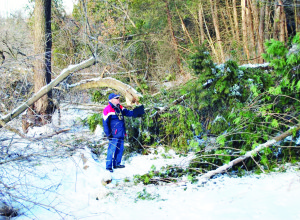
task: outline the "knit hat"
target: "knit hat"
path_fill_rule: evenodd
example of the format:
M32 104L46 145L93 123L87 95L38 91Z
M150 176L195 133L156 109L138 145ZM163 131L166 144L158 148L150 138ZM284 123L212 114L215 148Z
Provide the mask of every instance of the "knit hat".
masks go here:
M120 95L112 93L111 93L108 98L108 100L114 99L115 98L119 98L120 96Z

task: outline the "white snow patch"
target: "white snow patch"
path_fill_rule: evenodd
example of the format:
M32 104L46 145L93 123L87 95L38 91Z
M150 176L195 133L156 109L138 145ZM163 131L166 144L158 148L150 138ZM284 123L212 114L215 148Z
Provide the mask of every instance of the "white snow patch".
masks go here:
M123 163L127 166L122 169L115 169L112 174L105 170L105 154L96 158L86 146L73 151L67 152L58 157L38 157L30 161L24 161L20 164L10 163L0 169L0 175L10 184L14 184L13 194L17 190L23 195L28 195L29 199L49 206L45 207L26 202L22 203L29 208L20 210L25 213L15 219L22 220L36 219L47 220L59 219L70 220L78 219L105 220L112 220L116 219L128 220L141 219L145 220L194 219L206 219L210 220L227 219L268 219L277 220L286 219L293 220L300 219L300 211L298 203L300 195L300 178L299 165L294 169L290 168L284 173L277 173L245 176L240 178L223 175L210 180L205 184L189 182L186 176L179 183L152 185L134 184L132 180L135 174L143 175L155 167L157 171L163 166L174 164L180 166L187 166L194 157L193 153L186 157L181 157L171 150L167 152L162 148L151 149L151 154L147 155L132 154L129 158L124 157ZM89 141L98 140L102 137L100 127L93 135L87 128L82 126L76 118L84 119L90 112L68 108L61 112L61 124L54 115L53 124L38 128L33 128L28 135L35 136L52 132L57 129L72 128L68 133L60 134L44 141L31 143L27 140L17 139L13 141L14 135L8 132L1 132L1 146L7 146L40 152L48 152L55 143L62 142L66 145L69 138L86 137ZM104 181L112 179L111 183L105 185Z

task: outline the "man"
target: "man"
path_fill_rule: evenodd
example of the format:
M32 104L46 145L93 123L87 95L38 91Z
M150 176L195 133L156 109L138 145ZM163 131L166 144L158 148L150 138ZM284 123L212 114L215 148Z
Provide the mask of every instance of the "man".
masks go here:
M131 117L140 117L145 113L143 105L134 109L133 111L128 110L121 105L120 104L120 95L112 93L108 96L109 103L103 111L103 125L105 134L109 140L109 144L107 154L106 165L106 169L111 172L113 172L113 168L115 169L120 168L124 168L125 166L121 164L122 157L124 149L124 138L126 135L126 130L125 125L124 116Z

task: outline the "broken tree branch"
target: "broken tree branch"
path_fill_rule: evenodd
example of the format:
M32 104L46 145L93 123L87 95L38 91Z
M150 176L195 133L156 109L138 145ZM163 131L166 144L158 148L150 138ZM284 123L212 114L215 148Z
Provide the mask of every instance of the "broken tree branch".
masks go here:
M133 103L137 103L138 105L139 98L141 95L132 87L116 79L109 77L105 77L107 78L95 78L91 79L83 80L75 84L69 85L68 88L75 89L75 88L80 90L94 88L107 87L112 88L120 92L126 99L127 106L128 105L132 105Z
M231 161L227 164L225 164L214 170L208 172L202 176L201 175L200 182L207 182L212 176L225 172L233 166L241 162L250 157L251 157L263 149L271 146L277 142L282 140L288 136L292 135L293 133L294 132L300 130L300 125L297 126L297 127L290 129L287 131L278 136L277 136L273 139L270 140L263 144L258 145L256 148L251 151L249 151L244 155L237 158Z
M35 94L29 99L25 102L15 109L10 113L0 118L0 120L6 123L10 121L19 115L23 112L30 106L48 92L54 87L62 81L68 76L72 73L88 67L95 64L96 61L94 57L91 57L91 58L76 65L71 65L67 68L62 71L61 74L47 85L43 87ZM2 124L1 122L0 128L4 126Z

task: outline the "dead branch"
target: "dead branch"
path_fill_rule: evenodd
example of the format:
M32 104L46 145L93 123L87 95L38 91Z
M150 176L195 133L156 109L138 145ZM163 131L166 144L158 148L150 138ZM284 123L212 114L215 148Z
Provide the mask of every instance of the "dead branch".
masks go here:
M14 133L18 134L20 137L25 138L25 135L19 131L20 130L14 128L10 126L0 119L0 128L3 127L4 127L8 130L13 132Z
M225 172L233 166L241 162L250 157L251 157L263 149L271 146L277 142L282 140L288 136L292 135L293 133L294 132L300 130L300 125L299 125L295 128L289 129L289 130L285 132L280 135L275 137L275 138L270 140L263 144L258 145L254 150L250 151L249 151L244 155L237 158L231 161L227 164L225 164L222 166L214 170L208 172L202 176L201 175L200 181L205 182L206 182L213 176L217 174Z
M44 139L49 138L53 136L70 130L72 129L70 128L66 129L64 129L57 131L55 131L55 132L51 134L45 135L35 138L26 138L32 141L35 141Z

